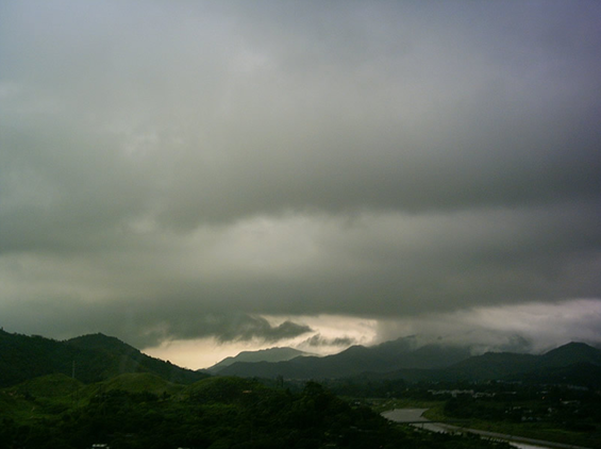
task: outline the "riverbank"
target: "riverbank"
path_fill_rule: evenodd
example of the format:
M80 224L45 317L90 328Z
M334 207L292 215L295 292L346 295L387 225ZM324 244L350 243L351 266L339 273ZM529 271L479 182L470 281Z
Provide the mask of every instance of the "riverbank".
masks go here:
M591 449L586 447L562 443L558 443L549 441L529 438L513 435L504 434L493 432L476 429L458 427L456 426L441 423L436 425L445 431L450 432L467 432L489 438L500 439L512 443L516 442L520 443L524 443L542 448L557 449Z
M591 449L585 447L536 439L469 428L456 426L429 420L422 415L429 409L419 408L408 408L406 409L397 409L386 411L380 414L385 418L395 422L415 425L428 430L451 433L469 433L478 435L484 437L502 440L513 444L517 443L523 443L542 449ZM519 447L519 444L515 445Z

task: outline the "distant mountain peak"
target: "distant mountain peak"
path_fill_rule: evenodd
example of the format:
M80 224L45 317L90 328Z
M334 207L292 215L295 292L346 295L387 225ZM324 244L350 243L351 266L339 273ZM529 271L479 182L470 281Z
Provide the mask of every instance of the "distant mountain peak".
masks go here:
M239 362L251 363L266 362L274 363L292 360L297 357L309 356L314 355L303 351L288 347L274 347L255 351L243 351L235 356L226 358L209 368L205 370L212 373L217 373L227 367Z
M582 342L575 341L571 341L571 342L565 344L553 350L554 351L567 349L580 348L594 349L596 349L586 343Z
M549 351L541 356L546 366L563 366L568 364L586 362L597 365L601 365L601 350L600 350L582 342L571 342Z
M68 342L74 342L97 343L104 343L109 342L118 343L129 346L117 337L105 335L105 334L99 332L97 333L87 334L66 340Z

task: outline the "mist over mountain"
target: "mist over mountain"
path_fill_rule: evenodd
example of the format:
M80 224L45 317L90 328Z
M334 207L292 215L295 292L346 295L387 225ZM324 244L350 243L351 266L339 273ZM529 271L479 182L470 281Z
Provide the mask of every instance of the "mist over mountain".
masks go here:
M242 362L235 362L219 371L219 375L233 375L249 377L274 377L280 375L293 378L326 378L347 377L361 374L367 371L377 373L383 373L403 369L432 369L443 368L470 357L470 348L438 345L430 345L414 348L412 338L401 338L371 347L353 346L337 354L321 357L298 357L288 361L282 361L275 363L262 362L258 363Z
M416 348L409 339L403 338L371 347L354 346L337 354L323 357L312 356L291 348L273 348L257 352L247 351L222 361L206 371L192 371L149 356L116 338L100 334L91 334L63 341L58 341L38 336L28 336L0 331L0 387L12 385L42 376L60 374L82 383L98 382L129 374L146 374L167 382L188 384L213 374L219 376L253 377L268 379L280 378L297 380L359 378L365 379L401 379L408 382L429 381L458 381L521 380L542 383L571 383L588 386L601 384L601 376L596 376L601 370L601 350L583 343L572 342L539 355L504 352L490 352L475 356L470 355L470 348L432 344Z
M279 376L292 379L325 379L361 377L368 379L403 379L410 382L421 381L480 381L524 378L533 380L565 383L572 379L578 384L591 384L595 374L584 376L580 374L584 366L586 372L595 373L601 369L601 350L583 343L572 342L540 355L505 352L490 352L475 356L470 355L470 348L438 345L428 345L413 350L407 343L406 339L400 339L372 347L354 346L338 354L322 357L301 357L275 363L263 362L236 362L220 370L219 375L272 378Z

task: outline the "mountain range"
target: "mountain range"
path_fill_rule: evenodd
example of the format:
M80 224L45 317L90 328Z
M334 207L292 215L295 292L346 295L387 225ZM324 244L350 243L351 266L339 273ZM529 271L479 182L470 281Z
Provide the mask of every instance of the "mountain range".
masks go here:
M429 345L412 350L405 338L372 347L354 346L340 353L324 357L298 357L287 361L271 362L249 362L237 361L226 366L214 366L213 374L246 377L275 378L279 376L290 379L324 379L361 377L365 379L403 379L410 382L423 381L483 381L499 379L527 379L541 383L567 382L571 380L580 385L601 385L601 351L584 343L573 342L539 355L504 352L489 352L476 356L470 355L470 348L435 345Z
M539 355L504 352L491 352L471 357L469 348L435 345L414 348L410 339L401 339L370 347L354 346L337 354L319 358L290 348L273 348L269 350L242 353L235 357L228 358L207 370L192 371L149 356L116 338L100 334L87 335L63 341L58 341L42 337L8 333L0 329L0 388L18 384L37 377L53 374L61 374L84 384L106 381L127 373L147 374L171 383L189 384L211 376L227 376L308 380L352 378L365 380L400 379L408 382L429 381L477 381L498 380L572 384L601 388L601 350L583 343L573 342Z
M428 345L415 349L411 338L401 338L370 347L353 346L337 354L322 357L312 356L297 357L290 360L283 360L270 362L265 360L254 362L238 360L225 366L218 364L210 368L209 371L221 375L233 375L247 377L274 377L280 375L286 378L331 378L355 376L366 372L381 373L391 372L403 369L418 369L427 370L443 368L466 359L470 357L470 347L456 347L437 345Z

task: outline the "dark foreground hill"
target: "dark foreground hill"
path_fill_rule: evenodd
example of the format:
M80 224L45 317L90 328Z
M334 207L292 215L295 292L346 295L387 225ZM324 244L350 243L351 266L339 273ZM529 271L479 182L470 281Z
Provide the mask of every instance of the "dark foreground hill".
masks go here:
M298 392L266 387L253 380L237 378L213 377L188 385L175 386L174 392L163 391L158 394L147 390L144 386L171 388L165 382L146 374L128 374L98 384L82 385L67 376L57 374L32 380L20 385L0 390L0 448L77 449L104 445L116 449L220 448L257 449L281 448L314 449L329 447L356 449L370 448L465 449L510 448L507 444L466 437L422 431L389 422L366 406L345 402L315 383L309 382ZM64 394L52 392L58 386Z
M0 330L0 387L11 385L44 375L60 373L86 383L102 381L123 373L150 373L172 382L183 383L191 383L207 377L207 375L178 367L170 363L146 355L116 338L100 334L87 335L64 341L58 341L38 336L29 336L9 333Z

